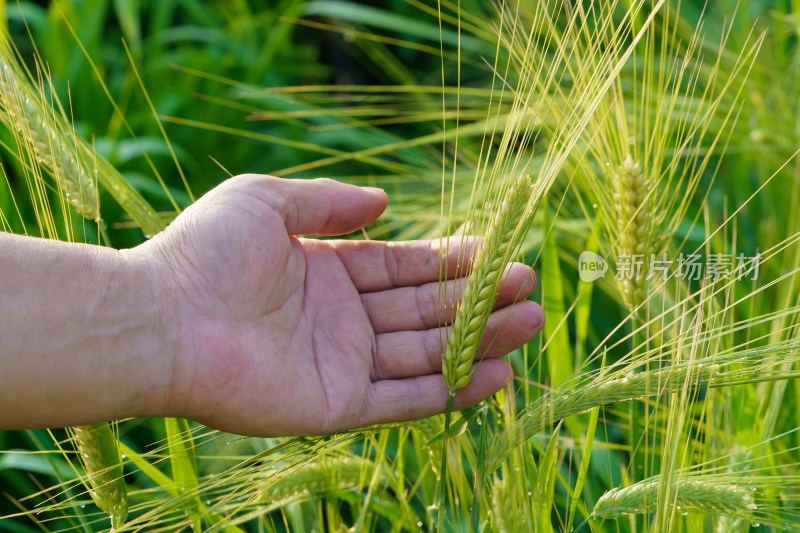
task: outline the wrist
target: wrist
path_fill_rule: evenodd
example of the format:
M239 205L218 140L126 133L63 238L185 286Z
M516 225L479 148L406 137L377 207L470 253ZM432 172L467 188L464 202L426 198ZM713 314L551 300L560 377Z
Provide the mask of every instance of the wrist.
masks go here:
M109 299L126 308L121 312L126 316L119 322L126 324L117 340L121 344L120 353L124 354L124 373L122 386L126 391L127 403L124 416L146 417L167 416L174 410L175 398L173 392L177 360L178 318L171 301L167 274L157 260L151 254L145 253L139 248L118 251L122 266L121 281L110 290Z
M173 352L168 335L172 330L158 294L164 284L157 282L151 264L141 254L84 244L76 244L0 234L0 317L2 324L0 351L0 428L9 429L72 426L134 416L158 415L168 409Z

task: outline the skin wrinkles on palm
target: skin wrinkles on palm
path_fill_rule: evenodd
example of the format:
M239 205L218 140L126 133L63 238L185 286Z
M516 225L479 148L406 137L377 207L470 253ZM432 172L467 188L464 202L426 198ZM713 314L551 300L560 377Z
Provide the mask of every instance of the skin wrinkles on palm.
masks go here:
M299 268L281 270L282 276L275 284L282 287L297 287L281 302L277 302L261 316L248 317L245 328L266 341L259 347L257 361L265 362L268 369L283 365L293 370L292 389L298 384L306 392L311 384L318 383L320 395L310 394L310 412L307 408L301 413L294 413L293 405L280 405L279 410L294 419L306 420L311 425L335 430L343 425L336 421L343 420L345 425L355 425L360 410L353 407L364 403L371 382L375 336L365 311L359 294L334 250L323 241L290 239L290 243ZM207 319L227 313L234 326L223 329L235 330L243 327L230 310L236 304L229 301L209 299L210 293L197 298ZM226 393L226 387L254 388L255 384L243 383L246 367L229 375L230 364L224 382L214 384L215 394ZM221 313L209 307L209 300L218 302ZM198 358L216 360L216 355L199 353ZM274 331L286 331L286 338L274 338ZM236 340L221 341L230 346L236 346ZM347 324L347 328L337 331L341 324ZM203 352L202 342L195 348ZM261 320L268 325L258 325Z

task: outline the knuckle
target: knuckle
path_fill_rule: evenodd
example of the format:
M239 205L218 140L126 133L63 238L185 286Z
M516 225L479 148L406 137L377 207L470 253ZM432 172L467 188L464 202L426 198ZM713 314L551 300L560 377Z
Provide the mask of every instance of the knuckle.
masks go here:
M249 173L243 173L245 174L240 174L229 179L228 181L240 181L245 182L264 181L276 180L280 179L270 175L265 174Z
M426 356L426 359L429 365L429 369L434 372L441 372L442 364L442 355L446 338L446 328L439 328L426 331L422 338L422 349Z
M421 389L419 380L413 379L409 386L409 394L406 395L404 399L404 420L412 420L417 418L417 399L424 397Z
M385 267L389 280L389 286L395 287L399 279L399 264L394 247L391 244L384 247L384 261Z
M422 326L426 328L434 327L436 320L436 302L437 298L430 286L422 285L424 286L417 286L415 290L415 301L419 320Z

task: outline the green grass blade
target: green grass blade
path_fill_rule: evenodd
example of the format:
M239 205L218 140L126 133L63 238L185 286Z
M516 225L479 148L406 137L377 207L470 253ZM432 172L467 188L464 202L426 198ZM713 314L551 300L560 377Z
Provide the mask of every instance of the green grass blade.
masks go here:
M594 439L599 413L599 407L595 407L591 412L590 421L588 427L578 475L572 495L566 526L568 529L573 522L589 467Z
M543 309L547 318L544 329L550 383L551 387L557 387L567 381L573 374L573 351L570 343L564 301L563 275L560 267L559 248L556 242L554 225L549 224L550 220L546 212L544 226L551 229L544 245L542 255L542 277Z
M561 423L558 424L550 440L539 467L538 478L538 531L545 533L552 533L553 529L550 515L552 506L556 477L556 463L558 447L558 439L561 427Z
M478 420L480 427L479 445L476 471L474 477L471 516L471 529L473 533L478 533L480 530L480 505L482 496L484 491L486 450L489 431L487 421L488 410L484 410Z
M198 513L201 503L196 490L198 486L197 471L193 440L190 426L187 420L174 418L165 418L165 425L168 444L170 464L172 469L173 482L179 495L189 495L183 506L195 524L195 531L199 532L199 522Z

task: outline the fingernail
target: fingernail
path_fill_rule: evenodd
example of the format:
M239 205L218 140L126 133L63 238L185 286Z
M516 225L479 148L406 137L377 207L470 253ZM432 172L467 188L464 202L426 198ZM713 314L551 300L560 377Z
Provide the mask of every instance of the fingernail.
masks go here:
M381 194L381 195L385 195L386 193L382 188L372 187L361 187L364 189L372 193Z

